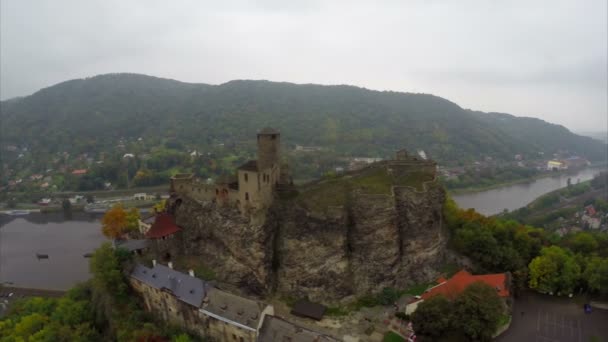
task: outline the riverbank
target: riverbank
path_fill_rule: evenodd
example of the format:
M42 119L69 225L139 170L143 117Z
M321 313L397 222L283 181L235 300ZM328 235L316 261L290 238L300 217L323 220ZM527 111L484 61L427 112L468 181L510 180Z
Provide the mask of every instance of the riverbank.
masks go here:
M605 162L600 164L596 164L585 168L573 170L552 171L547 173L543 173L530 177L523 178L506 182L495 183L491 185L460 188L451 189L446 187L446 190L451 194L455 195L459 195L472 194L492 190L499 189L505 187L529 183L542 179L546 178L557 177L570 174L576 174L582 171L586 170L599 168L607 166Z
M463 193L455 193L451 192L452 197L461 208L465 209L472 208L482 214L491 216L505 211L503 210L512 211L521 208L525 206L539 197L547 193L567 186L569 178L574 186L578 181L583 182L591 179L603 169L597 168L587 168L574 173L556 173L551 177L543 177L530 181L513 184L482 191Z

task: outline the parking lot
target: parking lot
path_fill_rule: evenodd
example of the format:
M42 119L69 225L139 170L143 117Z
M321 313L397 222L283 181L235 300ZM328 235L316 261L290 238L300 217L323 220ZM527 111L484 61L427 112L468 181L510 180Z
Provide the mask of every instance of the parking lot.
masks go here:
M581 301L567 298L557 298L552 296L529 293L515 300L512 324L508 330L495 340L501 342L522 342L526 341L543 342L573 342L608 341L608 310L594 309L591 314L584 313Z

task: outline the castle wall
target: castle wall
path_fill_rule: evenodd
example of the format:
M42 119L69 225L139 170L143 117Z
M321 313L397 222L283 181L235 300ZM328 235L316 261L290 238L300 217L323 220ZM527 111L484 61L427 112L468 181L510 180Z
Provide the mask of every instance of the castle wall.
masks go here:
M199 308L180 301L169 292L160 290L150 286L130 276L129 281L133 289L140 295L143 300L146 311L152 312L163 320L177 325L187 330L202 336L208 337L208 341L231 341L256 342L257 331L249 329L245 329L229 323L224 320L216 318L213 314L205 312Z

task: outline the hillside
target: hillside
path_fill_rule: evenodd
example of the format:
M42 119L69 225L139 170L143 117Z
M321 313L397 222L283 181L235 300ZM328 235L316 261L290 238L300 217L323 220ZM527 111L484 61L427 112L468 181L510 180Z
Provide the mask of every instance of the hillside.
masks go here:
M218 142L237 143L251 141L251 132L268 124L290 134L285 134L286 144L318 145L330 148L342 154L377 156L389 156L397 147L405 147L411 150L424 149L429 156L444 163L490 156L499 159L510 159L515 154L536 155L539 150L549 155L559 150L567 150L594 160L606 158L606 145L590 138L573 134L564 127L529 118L520 118L505 114L483 113L466 110L447 100L434 95L375 91L349 86L302 85L261 81L233 81L219 85L193 84L135 74L109 74L83 79L67 81L41 90L30 96L2 102L0 108L2 143L28 146L30 150L45 151L99 152L112 148L118 139L174 139L191 147L203 148Z

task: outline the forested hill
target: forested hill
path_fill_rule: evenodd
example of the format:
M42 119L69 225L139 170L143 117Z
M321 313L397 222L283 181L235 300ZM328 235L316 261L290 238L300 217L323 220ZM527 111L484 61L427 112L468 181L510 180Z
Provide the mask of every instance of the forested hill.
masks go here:
M340 153L361 156L389 156L396 148L421 149L438 161L446 162L491 156L502 159L512 159L514 154L535 155L540 151L551 154L560 150L568 150L595 160L605 158L606 145L590 138L576 135L561 126L550 124L538 119L520 118L505 114L483 113L466 110L447 100L433 95L375 91L349 86L301 85L263 81L233 81L219 85L193 84L135 74L110 74L83 79L67 81L41 90L30 96L1 102L2 143L28 146L32 150L50 152L65 151L80 152L99 151L115 146L119 138L134 139L141 137L146 141L173 139L187 146L200 148L220 142L233 143L252 141L257 130L267 125L282 130L284 143L330 147Z

